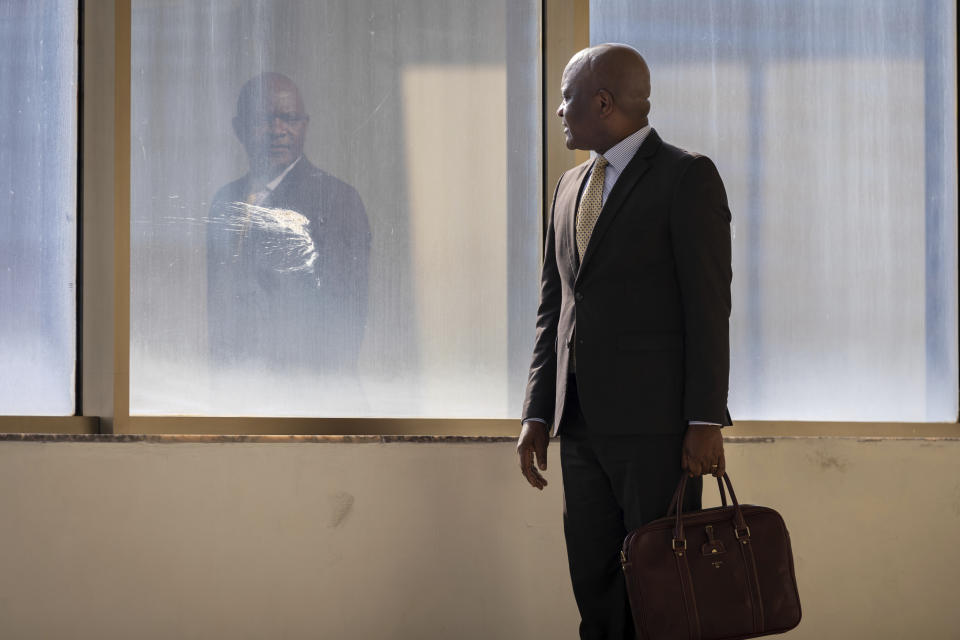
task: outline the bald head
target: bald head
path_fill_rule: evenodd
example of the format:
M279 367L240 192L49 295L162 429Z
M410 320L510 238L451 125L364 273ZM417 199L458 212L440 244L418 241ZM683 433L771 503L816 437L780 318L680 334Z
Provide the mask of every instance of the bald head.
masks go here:
M650 108L649 98L651 89L649 68L641 54L631 47L621 44L603 44L585 50L590 72L599 89L605 89L612 94L616 108L637 123L646 119Z
M574 55L564 70L561 89L565 98L557 113L564 122L568 147L604 151L646 124L650 108L650 73L644 58L632 47L621 44L602 44L582 50ZM578 127L582 125L582 136L573 130L574 119Z
M288 76L277 72L265 72L252 78L245 83L241 89L238 98L236 116L245 117L255 112L266 103L275 95L285 93L290 94L299 110L303 111L303 103L299 88Z
M309 119L305 111L299 88L290 78L280 73L268 72L254 77L245 83L238 96L236 112L233 123L235 133L246 149L252 172L268 177L278 175L301 155Z

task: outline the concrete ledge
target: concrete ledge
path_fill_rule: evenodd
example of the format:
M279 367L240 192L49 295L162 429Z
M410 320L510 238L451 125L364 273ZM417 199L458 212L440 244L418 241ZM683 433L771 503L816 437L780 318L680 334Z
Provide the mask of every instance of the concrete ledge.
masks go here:
M103 443L122 443L143 442L164 444L231 443L367 443L375 444L404 443L454 444L459 443L503 443L516 441L516 436L405 435L251 435L185 434L176 435L164 434L75 434L53 433L0 433L0 442ZM724 441L729 444L773 443L779 441L810 440L844 440L860 442L907 441L937 442L942 441L960 441L960 436L864 436L842 435L784 435L780 436L725 436Z

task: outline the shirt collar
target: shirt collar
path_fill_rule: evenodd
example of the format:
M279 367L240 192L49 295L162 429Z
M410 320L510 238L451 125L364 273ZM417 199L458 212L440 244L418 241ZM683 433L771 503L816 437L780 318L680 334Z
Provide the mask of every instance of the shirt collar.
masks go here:
M277 188L277 187L291 170L299 163L303 156L301 155L292 163L278 176L274 179L266 184L265 188L271 192Z
M649 124L631 134L619 142L602 154L612 168L616 169L618 174L623 171L632 159L652 130Z

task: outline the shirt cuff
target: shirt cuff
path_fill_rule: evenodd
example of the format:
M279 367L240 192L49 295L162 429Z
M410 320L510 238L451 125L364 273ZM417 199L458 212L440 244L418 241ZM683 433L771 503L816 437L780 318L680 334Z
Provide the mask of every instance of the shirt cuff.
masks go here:
M522 420L522 424L528 422L537 422L546 425L547 421L545 419L532 417L530 418L526 418Z
M688 421L688 426L698 425L705 426L717 426L719 427L723 425L711 422L695 420Z

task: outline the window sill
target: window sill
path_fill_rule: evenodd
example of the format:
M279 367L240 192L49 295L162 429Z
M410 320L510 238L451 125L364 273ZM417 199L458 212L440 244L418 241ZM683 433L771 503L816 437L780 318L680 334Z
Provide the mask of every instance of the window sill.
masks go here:
M52 417L32 416L0 416L0 441L103 442L375 442L514 442L520 431L519 420L503 419L331 418L203 417L157 417L135 416L130 418L113 434L100 434L100 418L85 416ZM736 421L734 425L723 430L724 438L731 442L779 438L878 438L949 439L960 438L960 424L952 423L767 421Z

